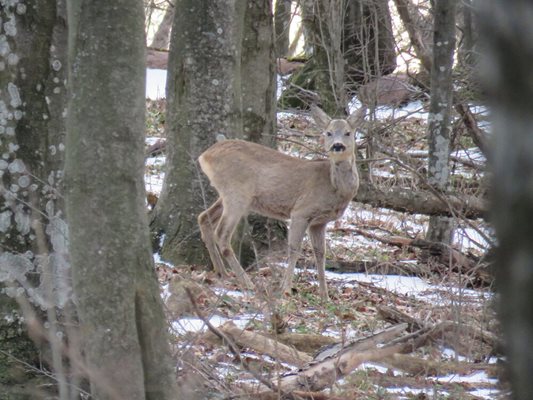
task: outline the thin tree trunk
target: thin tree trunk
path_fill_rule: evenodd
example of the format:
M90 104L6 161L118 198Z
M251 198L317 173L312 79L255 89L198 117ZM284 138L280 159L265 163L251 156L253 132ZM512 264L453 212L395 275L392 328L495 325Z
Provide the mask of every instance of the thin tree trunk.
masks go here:
M167 8L164 15L163 19L159 25L157 31L156 31L150 44L150 48L161 50L165 50L169 48L170 36L172 25L174 18L174 13L175 7L171 4L167 4Z
M456 0L436 0L434 8L434 35L433 58L431 74L431 93L428 123L429 157L428 164L428 183L439 191L444 192L449 188L449 162L452 102L452 75L455 44L455 24ZM440 217L431 217L426 238L431 241L450 243L452 239L453 229L452 219Z
M414 50L422 65L429 73L431 71L432 59L431 51L426 44L423 33L420 26L416 23L416 19L412 16L410 8L414 8L410 2L410 0L394 0L398 13L407 32Z
M274 147L276 130L276 90L277 84L276 77L274 45L273 21L271 0L248 0L244 20L244 28L242 45L241 62L242 101L243 105L242 119L244 139Z
M275 41L276 57L284 58L289 56L290 34L290 23L292 18L291 11L292 0L276 0L275 5L274 17L275 37Z
M171 360L165 320L152 260L146 216L143 178L145 111L145 64L144 10L142 1L112 0L97 2L83 0L71 9L68 18L73 18L76 31L72 32L70 90L66 163L66 175L68 183L67 205L74 290L76 295L85 357L91 385L91 394L98 399L161 400L178 398Z
M175 20L172 32L167 84L167 122L166 128L168 143L167 167L162 193L153 214L152 229L154 233L165 234L161 252L163 258L177 264L209 264L209 257L200 236L196 217L214 201L215 196L207 181L202 176L196 161L199 155L214 143L218 134L233 138L242 136L240 61L241 56L242 28L246 2L239 0L210 1L206 0L178 0L176 4Z

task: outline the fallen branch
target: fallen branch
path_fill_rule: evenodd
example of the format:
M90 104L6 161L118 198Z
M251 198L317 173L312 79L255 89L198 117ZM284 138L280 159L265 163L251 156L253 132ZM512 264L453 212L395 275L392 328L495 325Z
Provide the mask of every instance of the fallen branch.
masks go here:
M306 369L294 374L287 375L282 377L278 380L278 385L279 389L285 392L297 393L304 392L317 392L331 386L339 379L347 375L364 362L375 361L382 359L398 352L406 351L406 343L400 342L382 347L377 347L377 345L387 341L403 332L408 327L404 324L400 324L379 333L369 338L357 341L339 349L332 349L322 352L316 359L322 359L311 364Z
M495 364L443 361L437 361L400 353L379 361L379 364L388 367L400 370L414 376L440 376L456 374L457 375L467 375L477 371L488 371L488 375L496 376L499 367Z
M467 105L461 104L456 104L455 108L461 117L466 129L473 141L483 154L484 156L488 158L488 146L486 137L482 130L478 127L477 122L470 109Z
M301 368L306 364L312 361L312 357L305 353L299 351L280 342L268 337L255 332L243 330L237 327L233 322L228 321L218 329L231 339L237 344L242 347L246 347L252 349L258 353L262 354L266 354L278 360Z

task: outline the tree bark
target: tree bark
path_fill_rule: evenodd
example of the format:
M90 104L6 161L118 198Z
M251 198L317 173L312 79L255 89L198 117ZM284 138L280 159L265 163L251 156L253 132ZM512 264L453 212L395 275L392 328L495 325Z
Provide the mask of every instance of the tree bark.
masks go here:
M533 26L531 22L533 7L530 2L517 0L510 1L494 0L481 5L482 13L479 17L482 32L480 37L484 38L488 51L484 79L488 96L492 101L494 142L493 151L493 194L492 215L498 239L496 275L501 298L498 302L505 338L513 399L529 399L533 390L533 349L530 345L533 340L533 272L533 248L531 244L533 236L533 155L532 129L533 125L533 71L530 66L533 55Z
M317 102L317 99L310 98L305 90L316 91L323 109L330 115L345 115L349 96L348 92L355 91L357 86L365 79L371 79L377 75L391 73L396 67L396 61L389 9L386 0L378 0L369 2L357 0L330 0L326 1L310 0L302 0L301 4L307 45L312 47L312 57L307 66L290 80L296 85L283 94L279 104L292 107L306 107L309 102Z
M67 212L70 234L69 250L72 262L74 291L76 295L85 357L91 385L91 395L99 399L176 399L177 391L167 335L167 329L151 254L144 201L145 195L143 179L145 111L145 63L144 11L142 1L120 0L94 1L83 0L71 6L69 17L76 29L71 34L70 57L70 91L66 163L67 193Z
M427 72L431 72L432 58L431 47L425 37L423 29L417 21L423 18L419 14L417 19L413 14L417 12L415 7L411 4L410 0L394 0L397 11L408 34L416 55Z
M58 328L64 329L55 318L55 306L63 308L70 299L70 291L62 197L65 124L64 120L66 63L66 4L60 0L12 2L0 6L0 20L3 21L0 50L0 153L0 266L0 392L14 399L44 398L51 394L38 388L49 384L44 376L39 383L30 382L36 375L22 363L38 368L44 363L57 374L60 395L65 396L66 392L61 358L56 351L59 340L50 335ZM35 346L29 338L26 324L30 319L18 306L14 298L30 303L47 311L51 327L48 339L53 349Z
M473 196L448 194L442 196L440 200L433 192L422 190L415 191L408 189L397 187L393 187L382 189L366 182L361 182L359 190L354 200L362 203L369 204L375 207L382 207L404 212L440 216L454 216L458 214L464 218L476 219L477 218L487 218L488 206L486 201Z
M374 0L370 1L354 0L347 0L343 45L345 57L347 84L351 92L361 82L372 80L380 76L393 72L396 67L396 54L390 12L387 0Z
M196 160L201 153L214 143L218 134L222 134L229 138L242 137L240 64L242 35L242 24L244 19L245 3L241 0L227 0L214 2L205 0L178 0L176 4L176 10L170 49L167 85L167 123L166 128L168 144L167 168L162 192L152 218L152 231L164 235L161 253L163 258L177 264L209 264L209 256L201 240L196 217L214 201L216 195L202 175Z
M272 6L270 0L249 0L247 4L244 20L244 27L241 57L241 67L242 99L243 106L242 117L243 130L245 139L271 147L275 147L276 121L276 90L277 86L275 62Z
M276 0L275 5L274 17L275 37L275 43L276 57L281 58L285 58L289 56L290 36L290 23L292 18L291 11L292 0Z
M157 29L150 44L151 48L159 50L165 50L169 48L170 37L171 29L174 18L174 14L175 6L171 4L167 4L167 7L163 19Z
M449 165L450 143L452 99L452 76L455 45L455 26L456 0L436 0L434 8L434 33L433 56L431 75L431 92L428 122L429 157L428 164L428 182L438 191L445 192L449 185ZM428 231L426 235L427 240L435 242L451 243L453 232L453 221L447 218L437 217L431 217L429 222Z

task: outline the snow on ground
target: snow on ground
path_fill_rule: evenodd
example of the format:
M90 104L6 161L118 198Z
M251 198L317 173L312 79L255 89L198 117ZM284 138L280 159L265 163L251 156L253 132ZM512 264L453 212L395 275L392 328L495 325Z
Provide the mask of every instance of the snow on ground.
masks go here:
M371 209L352 202L339 222L328 225L328 249L332 251L339 247L360 251L374 248L377 252L385 247L382 243L351 233L336 234L339 229L348 230L363 226L368 228L385 226L388 233L398 231L411 237L424 235L427 225L427 216L398 213L387 209ZM342 274L326 271L327 280L338 287L354 287L361 283L372 285L400 295L412 297L438 307L453 305L459 297L462 301L482 303L492 298L492 293L488 291L473 290L447 285L436 285L419 277L357 273ZM379 107L376 111L376 118L383 119L407 116L414 118L427 119L427 113L422 102L416 101L401 108ZM156 194L160 193L164 176L165 156L160 156L147 158L146 190ZM482 371L465 376L451 375L428 378L435 381L436 386L440 383L472 383L473 388L477 382L495 386L498 381L489 377ZM147 98L154 99L163 98L165 93L166 70L148 70L147 71ZM179 337L187 334L206 331L206 324L199 318L187 317L172 321L172 332ZM469 227L462 227L457 230L455 241L463 251L471 249L479 250L477 243L486 244L483 238L476 230ZM227 317L215 314L207 317L214 326L219 326L231 320L242 329L262 316L244 313L233 317ZM430 389L401 388L386 388L387 393L395 393L402 399L418 393L432 394ZM454 156L480 163L485 163L482 153L469 149L456 151ZM227 296L240 301L249 294L238 291L220 288L211 288L218 297ZM485 399L494 399L500 392L494 389L482 389L468 391L470 395ZM442 354L456 360L466 360L448 349L443 349ZM361 365L360 369L373 368L384 373L388 370L375 364L370 363ZM350 105L351 112L360 106L356 99ZM338 335L335 329L328 328L323 334ZM163 287L163 298L169 298L168 285ZM280 113L278 118L291 118L291 113ZM157 138L147 138L147 145L153 144ZM161 260L155 255L155 263L162 264ZM348 336L352 336L355 331L347 329ZM435 395L442 396L446 391L440 390ZM481 108L475 112L487 113L486 109ZM400 261L407 263L416 261L406 259ZM483 232L490 235L486 228Z
M159 69L146 69L146 96L148 99L155 100L162 98L165 98L165 87L166 83L167 71Z

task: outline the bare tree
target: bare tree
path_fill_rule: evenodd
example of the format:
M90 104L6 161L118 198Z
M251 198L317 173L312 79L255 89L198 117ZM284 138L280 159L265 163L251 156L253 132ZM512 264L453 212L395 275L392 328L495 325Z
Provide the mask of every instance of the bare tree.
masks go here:
M66 164L65 171L68 183L67 212L70 235L69 249L72 263L74 291L76 296L87 372L90 381L92 397L100 399L174 399L178 397L167 334L167 328L152 259L144 200L145 192L143 179L145 111L145 51L143 1L110 0L102 2L83 1L70 3L69 18L72 27L69 59L71 64Z
M527 1L516 0L510 1L494 0L480 5L483 11L479 18L485 43L489 51L489 57L484 61L485 83L494 107L494 122L493 129L495 137L492 160L494 173L492 213L499 242L496 272L501 296L499 306L505 333L510 375L513 390L512 399L529 399L533 390L533 352L530 345L533 339L533 301L531 288L533 284L532 266L533 262L533 248L531 244L533 237L533 146L532 137L533 115L530 111L533 107L533 71L530 66L533 55L533 27L531 20L533 5Z
M434 8L434 35L433 54L431 74L431 93L428 123L429 156L428 167L428 183L438 190L444 192L448 189L449 181L449 163L452 99L452 75L455 44L455 24L456 0L436 0ZM447 243L451 242L453 230L452 221L445 217L439 217L431 216L428 231L426 236L428 240Z

